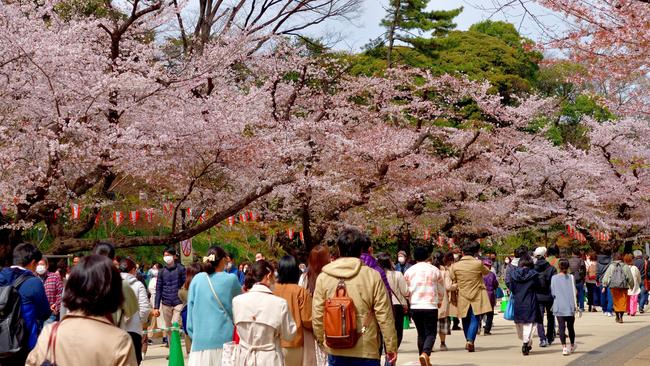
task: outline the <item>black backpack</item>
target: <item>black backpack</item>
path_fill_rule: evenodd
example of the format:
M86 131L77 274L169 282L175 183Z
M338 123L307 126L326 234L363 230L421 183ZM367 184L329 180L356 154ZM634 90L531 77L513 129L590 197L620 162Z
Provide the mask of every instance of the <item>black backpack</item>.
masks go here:
M21 298L18 289L23 283L31 277L24 273L14 280L13 284L4 286L0 286L0 359L10 358L20 351L26 344L27 333L25 323L21 313Z

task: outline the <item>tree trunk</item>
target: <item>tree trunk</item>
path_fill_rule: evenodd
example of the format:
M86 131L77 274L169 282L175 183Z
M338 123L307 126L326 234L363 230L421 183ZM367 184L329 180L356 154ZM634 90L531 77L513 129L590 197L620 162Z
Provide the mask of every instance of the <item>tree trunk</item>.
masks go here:
M392 68L392 64L393 62L392 57L393 47L394 49L395 34L399 21L400 12L401 6L401 0L397 0L395 6L393 16L393 20L388 32L388 38L387 61L387 67L388 69Z

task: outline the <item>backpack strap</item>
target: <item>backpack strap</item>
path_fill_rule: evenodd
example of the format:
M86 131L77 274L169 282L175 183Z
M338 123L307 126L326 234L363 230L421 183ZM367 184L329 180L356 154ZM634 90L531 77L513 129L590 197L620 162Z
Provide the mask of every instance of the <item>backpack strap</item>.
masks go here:
M28 273L24 273L22 274L14 280L14 282L12 285L17 291L23 283L27 281L29 278L34 277L27 274Z

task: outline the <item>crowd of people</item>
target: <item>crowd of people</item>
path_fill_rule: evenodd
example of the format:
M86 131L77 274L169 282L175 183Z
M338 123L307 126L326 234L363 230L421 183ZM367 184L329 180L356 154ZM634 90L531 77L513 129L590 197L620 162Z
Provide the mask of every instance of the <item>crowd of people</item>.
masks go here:
M518 248L501 263L494 254L482 254L479 243L467 240L458 251L431 251L429 247L414 247L412 261L406 251L398 251L395 263L389 253L375 253L370 238L356 229L344 229L338 237L335 257L327 246L314 246L303 265L295 256L284 256L274 264L257 252L255 262L236 266L231 255L218 246L211 247L201 261L182 267L173 248L164 249L163 264L154 264L147 273L133 259L116 257L114 245L99 242L90 255L74 258L72 268L49 272L48 262L34 245L25 242L14 249L14 265L0 271L0 296L5 296L5 315L10 325L15 320L24 332L10 330L7 334L15 338L13 348L0 350L0 365L83 365L140 365L155 332L168 332L171 325L182 324L190 366L309 365L380 365L383 355L386 365L395 365L403 337L405 319L412 320L416 329L420 365L431 366L437 338L439 351L447 351L447 337L462 329L466 352L477 352L477 335L491 335L496 299L509 294L508 303L523 355L531 354L534 332L539 336L539 347L548 347L559 337L563 355L571 355L576 349L576 319L585 311L600 311L622 323L625 316L644 312L648 297L648 261L639 250L626 254L608 252L583 254L578 248L562 255L557 247ZM9 310L13 300L22 310L12 315ZM164 333L163 342L169 344L168 333Z

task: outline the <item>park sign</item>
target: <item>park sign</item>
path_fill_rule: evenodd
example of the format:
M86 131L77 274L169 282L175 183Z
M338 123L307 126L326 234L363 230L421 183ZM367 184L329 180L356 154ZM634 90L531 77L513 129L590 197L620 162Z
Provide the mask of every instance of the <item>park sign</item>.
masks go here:
M192 242L192 238L189 238L189 239L181 241L180 244L180 251L181 257L180 255L181 264L185 266L186 266L190 265L193 261L193 255L194 257Z

